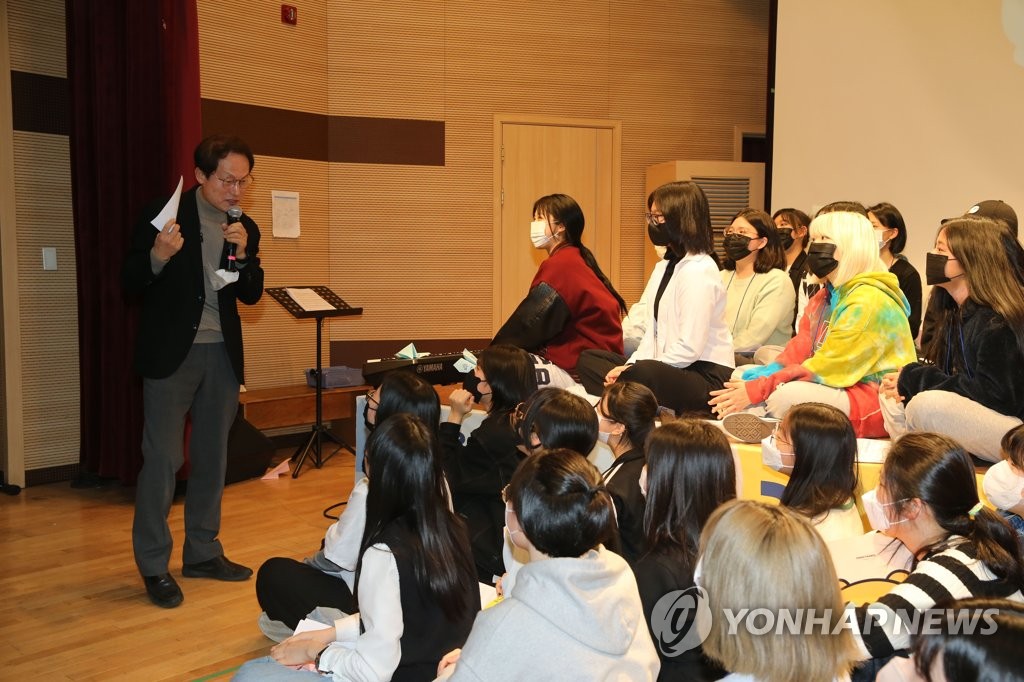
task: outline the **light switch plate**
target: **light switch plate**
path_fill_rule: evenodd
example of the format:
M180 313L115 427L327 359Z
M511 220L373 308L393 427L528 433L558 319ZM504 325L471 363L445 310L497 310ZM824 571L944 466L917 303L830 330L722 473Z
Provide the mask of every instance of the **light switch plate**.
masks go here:
M55 247L43 247L42 252L43 270L54 271L58 270L57 263L57 251Z

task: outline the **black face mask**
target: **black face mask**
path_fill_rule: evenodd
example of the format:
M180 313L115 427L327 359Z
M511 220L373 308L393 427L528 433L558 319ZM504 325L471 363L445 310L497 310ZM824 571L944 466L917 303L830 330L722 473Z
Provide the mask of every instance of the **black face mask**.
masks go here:
M838 261L833 257L836 250L836 244L819 242L810 245L807 251L806 263L810 272L819 278L823 278L835 270L838 266Z
M658 246L669 246L669 238L666 229L665 223L648 222L647 229L649 238L653 245Z
M783 250L787 250L794 244L793 232L792 228L779 228L778 232Z
M367 399L364 404L363 413L363 421L369 435L371 433L374 431L375 425L369 421L368 415L368 411L370 408L370 401L371 400Z
M748 256L752 253L749 249L749 245L753 238L740 234L729 234L724 237L723 246L727 256L734 261L738 261Z
M472 372L467 375L463 382L462 388L473 395L474 400L477 404L481 403L482 398L482 394L479 389L480 379Z
M928 252L926 255L926 283L930 286L932 286L952 281L951 278L945 275L945 267L950 257L945 255Z

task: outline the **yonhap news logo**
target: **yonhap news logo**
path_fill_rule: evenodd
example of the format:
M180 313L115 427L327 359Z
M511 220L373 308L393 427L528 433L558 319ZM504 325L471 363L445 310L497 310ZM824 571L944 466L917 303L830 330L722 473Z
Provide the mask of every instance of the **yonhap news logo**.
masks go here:
M700 646L709 634L712 623L711 613L706 592L703 588L696 586L683 590L678 590L667 593L656 602L651 614L651 624L657 647L664 657L674 657Z

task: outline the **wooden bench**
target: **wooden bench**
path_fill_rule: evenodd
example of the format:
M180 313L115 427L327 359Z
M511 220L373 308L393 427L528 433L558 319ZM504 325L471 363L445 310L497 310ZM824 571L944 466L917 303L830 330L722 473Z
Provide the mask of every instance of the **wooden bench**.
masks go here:
M315 424L315 389L304 385L291 385L273 388L249 390L239 394L239 402L242 407L244 418L259 430L264 430ZM322 390L322 418L324 422L342 421L341 436L351 443L354 437L353 422L355 398L367 392L371 387L367 385L337 388L326 388Z

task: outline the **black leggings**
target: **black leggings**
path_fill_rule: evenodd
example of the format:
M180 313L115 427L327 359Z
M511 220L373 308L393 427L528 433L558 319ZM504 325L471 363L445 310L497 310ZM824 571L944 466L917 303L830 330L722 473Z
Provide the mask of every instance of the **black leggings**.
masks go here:
M323 606L336 608L348 614L355 612L355 599L344 580L301 562L289 558L275 557L267 560L258 570L256 582L256 593L259 604L271 619L283 622L292 629L316 607Z

